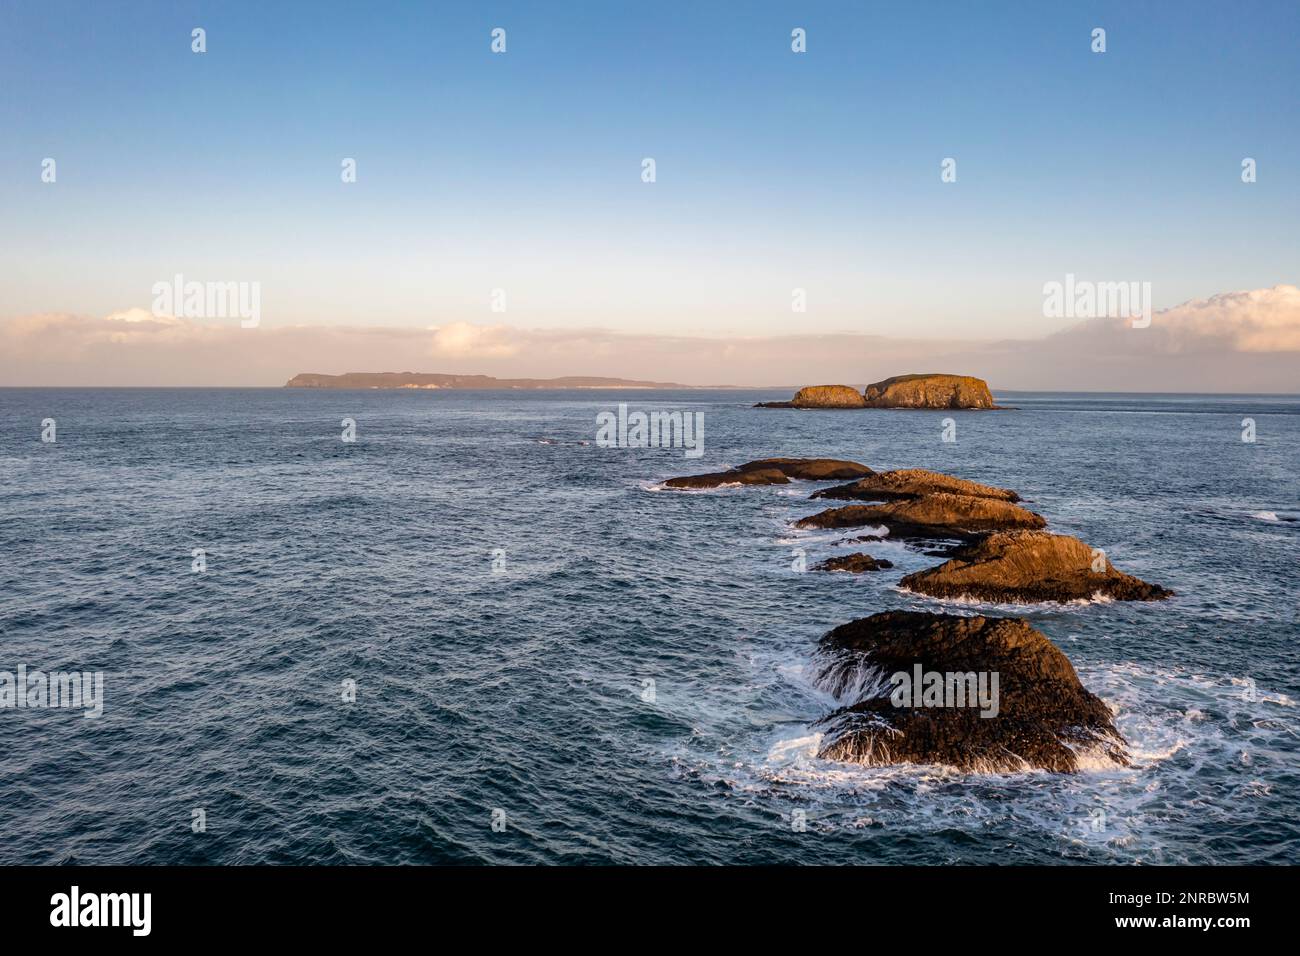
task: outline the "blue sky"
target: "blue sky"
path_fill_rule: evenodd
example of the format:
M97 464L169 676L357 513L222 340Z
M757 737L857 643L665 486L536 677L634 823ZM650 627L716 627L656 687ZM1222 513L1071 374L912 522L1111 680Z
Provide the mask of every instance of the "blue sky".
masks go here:
M1067 323L1042 317L1042 283L1065 276L1151 281L1157 309L1221 292L1297 282L1300 209L1300 3L578 4L65 3L3 0L0 4L0 317L48 311L99 315L148 303L151 284L179 272L196 279L261 281L266 324L429 326L457 320L535 328L590 326L641 333L759 335L820 331L945 338L1038 337ZM790 290L807 288L809 312L791 315ZM508 53L489 52L491 28L507 29ZM357 158L358 183L340 183L342 158ZM491 288L509 293L505 315L488 311ZM40 183L42 158L58 160L58 183ZM808 53L790 52L791 28L807 29ZM207 29L208 53L190 52L192 27ZM1240 182L1240 161L1257 159L1259 182ZM942 158L957 159L958 182L940 183ZM1107 29L1107 53L1090 52L1090 30ZM656 158L658 182L640 182L641 159Z

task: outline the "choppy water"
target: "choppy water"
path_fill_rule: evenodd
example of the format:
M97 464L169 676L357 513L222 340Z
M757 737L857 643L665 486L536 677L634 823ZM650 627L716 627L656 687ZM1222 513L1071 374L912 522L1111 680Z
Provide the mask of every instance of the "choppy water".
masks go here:
M942 412L817 413L750 409L753 401L787 396L752 392L321 392L274 390L0 390L0 668L104 670L106 703L99 720L65 710L0 710L0 862L265 863L599 862L716 863L1300 862L1296 569L1300 546L1300 398L1000 395L1020 411L957 414L957 443L940 442ZM1074 661L1085 684L1111 704L1137 758L1131 769L980 777L931 768L871 769L816 761L813 722L834 704L808 681L813 642L833 625L886 608L945 606L894 590L899 576L935 560L893 543L866 546L896 569L862 577L793 572L794 548L813 561L844 550L839 532L792 533L789 520L818 509L810 484L686 493L655 490L658 480L775 454L854 458L877 468L926 467L1018 489L1054 528L1105 549L1118 567L1179 592L1163 604L1075 604L1026 612ZM640 409L704 411L706 455L595 446L595 415L623 400ZM39 442L41 419L57 419L57 443ZM357 442L340 441L343 417L357 420ZM1258 441L1240 441L1245 416L1256 419ZM207 571L191 572L194 548L206 549ZM206 811L206 833L191 832L196 808ZM357 702L340 700L347 679L357 681ZM493 809L505 810L505 832L491 829ZM793 832L792 811L806 814L807 832ZM505 571L493 572L493 549L504 549Z

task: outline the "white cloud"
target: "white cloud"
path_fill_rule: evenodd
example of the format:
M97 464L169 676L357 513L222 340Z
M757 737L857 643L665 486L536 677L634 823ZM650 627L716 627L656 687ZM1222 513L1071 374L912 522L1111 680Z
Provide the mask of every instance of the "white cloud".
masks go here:
M1259 353L1300 351L1300 289L1292 285L1278 285L1271 288L1218 294L1207 299L1193 300L1155 314L1150 328L1130 328L1127 319L1092 319L1080 323L1050 338L1065 343L1071 349L1146 351L1167 354L1189 354L1209 352L1242 352Z
M506 326L477 326L459 320L444 326L434 326L430 328L431 336L429 354L433 356L503 358L518 354L520 346L513 339L514 330Z
M105 317L106 322L140 323L145 322L173 325L181 324L181 320L172 315L158 316L149 310L138 307L134 307L116 311Z

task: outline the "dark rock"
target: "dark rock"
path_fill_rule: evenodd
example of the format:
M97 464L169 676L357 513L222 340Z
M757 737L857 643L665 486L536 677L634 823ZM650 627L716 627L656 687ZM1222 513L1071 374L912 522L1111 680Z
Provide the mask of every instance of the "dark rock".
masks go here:
M745 470L775 468L781 471L788 477L794 479L819 481L830 480L843 480L868 476L874 474L873 470L867 466L852 461L831 459L770 458L755 461L739 466L737 470Z
M673 478L664 483L667 488L711 488L729 484L786 484L791 479L822 481L856 478L874 474L870 468L855 462L830 459L769 458L750 462L724 472Z
M814 566L813 570L820 571L859 573L875 571L892 568L892 562L884 559L877 559L868 554L859 552L846 555L832 557Z
M1007 529L1041 529L1047 524L1041 516L1008 501L942 493L935 493L878 505L850 505L826 510L795 522L797 528L836 528L884 525L892 536L906 538L945 538L968 539L987 531Z
M915 592L941 598L964 598L1001 603L1084 600L1099 595L1117 600L1159 600L1171 596L1173 592L1116 570L1104 556L1076 538L1039 531L1013 531L986 535L950 551L951 559L941 565L908 575L899 584Z
M790 480L781 470L773 468L740 470L736 469L722 472L672 478L664 483L666 487L689 489L714 488L729 484L750 485L770 485L789 484Z
M1129 763L1125 744L1106 705L1082 686L1071 663L1059 649L1024 620L894 611L878 614L837 627L820 641L818 684L839 698L850 692L857 700L818 721L824 735L819 757L876 766L904 763L945 765L976 772L1016 772L1032 769L1077 772L1083 759L1119 766ZM922 674L941 673L948 689L977 690L983 674L984 700L952 694L928 701L911 696L919 664ZM892 677L897 674L909 677L907 686Z
M817 491L810 497L846 500L882 501L918 497L925 494L947 493L1017 502L1022 499L1016 492L922 469L905 469L877 473L847 484Z

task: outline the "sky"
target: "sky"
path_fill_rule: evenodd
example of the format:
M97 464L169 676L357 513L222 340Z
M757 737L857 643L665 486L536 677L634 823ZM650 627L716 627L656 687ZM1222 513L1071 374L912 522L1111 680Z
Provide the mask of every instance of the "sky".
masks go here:
M1300 391L1300 355L1283 355L1300 318L1288 289L1300 282L1300 3L1194 3L407 3L0 2L0 384L278 384L296 372L384 371L355 361L398 363L415 371L622 375L703 384L798 384L823 369L854 384L906 371L984 371L893 366L929 357L988 362L1007 388L1042 378L1043 342L1069 340L1079 318L1044 315L1044 284L1065 278L1149 282L1155 329L1216 308L1247 331L1128 339L1134 355L1181 343L1168 382L1191 391L1215 368L1226 389ZM257 282L259 327L213 318L143 319L158 281ZM1103 348L1095 368L1063 369L1075 388L1125 386ZM1026 342L1020 364L987 360L1008 342ZM793 28L806 30L807 53L791 52ZM506 53L491 52L492 29L506 30ZM191 52L193 28L206 30L206 53ZM1257 181L1242 183L1243 158L1256 160ZM1094 27L1106 29L1106 52L1091 51ZM356 182L341 181L343 159L356 159ZM56 182L42 182L44 159L56 160ZM944 159L955 159L956 182L940 179ZM655 182L642 181L644 158L655 159ZM781 354L806 356L786 376ZM792 310L793 290L804 289L806 312Z

